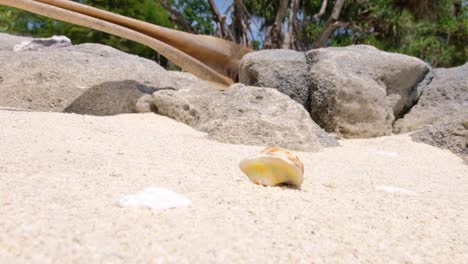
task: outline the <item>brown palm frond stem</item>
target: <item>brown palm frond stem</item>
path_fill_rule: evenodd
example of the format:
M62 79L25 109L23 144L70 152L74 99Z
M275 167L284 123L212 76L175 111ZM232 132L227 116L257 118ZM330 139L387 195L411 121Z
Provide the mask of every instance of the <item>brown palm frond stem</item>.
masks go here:
M247 53L253 50L249 48L226 40L204 35L198 35L170 29L127 17L71 1L63 0L34 0L34 1L58 7L106 21L137 31L157 39L188 54L202 62L221 74L229 77L234 80L237 80L237 73L240 59Z
M152 48L164 56L183 69L194 74L200 78L220 84L225 87L234 82L229 78L220 74L211 68L187 54L165 43L141 33L128 28L92 17L53 6L30 0L0 0L0 5L4 5L25 10L30 12L82 26L87 27L138 42Z

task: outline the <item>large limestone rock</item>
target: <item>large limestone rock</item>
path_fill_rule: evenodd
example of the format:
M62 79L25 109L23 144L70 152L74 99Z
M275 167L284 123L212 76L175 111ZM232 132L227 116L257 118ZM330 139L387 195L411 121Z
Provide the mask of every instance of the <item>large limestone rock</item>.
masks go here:
M464 118L454 118L446 121L442 120L437 122L431 126L420 130L412 134L411 136L414 141L429 144L440 148L447 149L462 157L468 162L468 115Z
M403 118L396 121L395 126L395 132L400 133L411 131L442 121L455 118L468 118L468 62L462 66L445 69L434 69L434 76L430 84L422 89L422 94L417 104Z
M311 116L321 127L330 132L335 132L339 135L350 138L363 138L387 135L392 133L394 120L401 116L412 106L419 96L417 85L431 69L427 64L416 58L394 53L383 52L371 46L359 45L341 48L326 48L311 50L305 54L310 67L309 75L311 86L310 94L311 98Z
M202 81L188 73L166 71L155 62L125 53L103 45L91 44L64 47L60 43L51 45L49 41L37 41L32 45L24 44L14 52L13 47L25 40L13 36L0 52L0 108L18 111L52 111L99 115L110 115L124 113L153 111L176 119L208 133L211 138L226 142L238 144L272 145L307 151L318 150L326 146L335 146L339 144L314 123L306 110L287 96L273 89L238 86L224 92L216 89L212 84Z
M0 39L0 46L9 47L0 51L0 106L38 111L64 111L87 114L104 115L121 113L136 112L135 102L144 94L150 94L159 89L187 87L194 85L209 85L188 74L168 72L155 62L133 55L128 54L107 46L96 44L88 44L66 47L56 47L50 46L36 50L25 50L13 51L13 47L22 42L23 38L1 34Z
M29 37L12 35L4 33L0 33L0 51L13 51L15 46L23 42L32 40L33 39Z
M269 87L274 88L290 97L308 109L310 104L309 99L308 67L304 53L291 50L264 50L250 53L243 57L240 64L239 73L239 81L247 85L263 87Z
M166 90L158 91L153 94L153 102L155 111L160 114L168 116L193 127L198 130L207 132L210 138L229 143L253 145L269 145L304 151L315 151L328 146L338 146L337 141L326 133L311 120L307 111L300 105L285 95L272 88L247 87L241 84L237 84L232 86L225 91L221 91L207 88L200 88L176 90Z

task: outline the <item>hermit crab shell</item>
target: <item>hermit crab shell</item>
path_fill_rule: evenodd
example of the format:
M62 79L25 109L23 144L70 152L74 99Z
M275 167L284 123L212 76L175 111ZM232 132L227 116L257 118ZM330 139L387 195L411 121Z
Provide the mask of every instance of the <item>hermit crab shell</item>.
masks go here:
M304 166L298 157L286 149L275 147L270 147L263 150L260 154L253 157L242 160L239 165L241 170L247 175L252 182L267 186L273 186L281 184L288 184L296 186L300 186L303 181Z

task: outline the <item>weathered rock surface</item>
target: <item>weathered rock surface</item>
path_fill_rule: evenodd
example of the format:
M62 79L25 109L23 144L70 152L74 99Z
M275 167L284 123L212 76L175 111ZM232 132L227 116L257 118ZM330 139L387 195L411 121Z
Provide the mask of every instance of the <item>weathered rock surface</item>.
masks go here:
M28 37L12 35L3 33L0 33L0 51L4 51L2 50L8 51L12 51L14 50L14 46L19 44L25 41L30 41L33 39L29 37Z
M448 149L468 161L468 113L465 118L456 118L446 121L441 121L437 122L433 125L425 128L412 134L411 136L414 141L421 142L445 149Z
M340 48L326 48L311 50L305 54L310 67L311 99L311 116L321 127L330 132L335 132L339 135L350 138L363 138L381 136L391 134L393 129L392 125L396 118L404 114L410 106L412 106L419 96L416 86L430 70L429 66L419 59L399 54L384 52L370 46L359 45Z
M307 109L309 109L309 95L308 68L304 53L291 50L264 50L250 53L242 58L239 71L239 81L247 85L263 87L269 87L274 88L283 93L289 96Z
M136 105L139 99L146 94L151 93L157 90L157 88L146 86L135 81L118 81L114 82L105 82L85 90L82 94L77 97L67 106L63 110L63 112L82 114L99 115L99 116L110 115L114 115L124 113L134 113L139 111Z
M442 121L455 118L468 118L468 63L461 66L445 69L440 68L434 70L434 76L430 84L422 89L422 93L417 104L401 119L397 120L395 124L395 133L402 133L411 131Z
M263 88L236 86L225 92L217 90L214 86L187 73L166 71L155 62L119 51L107 46L95 44L87 44L64 47L45 46L38 49L13 51L16 41L24 41L12 36L12 41L5 45L6 49L0 51L0 107L20 111L51 111L98 115L109 115L136 112L156 112L169 116L207 133L213 139L236 144L273 145L299 150L318 150L326 146L337 146L337 142L314 123L305 109L287 96L271 88Z
M153 94L155 108L157 113L168 116L202 131L207 132L209 137L226 143L254 145L269 145L278 146L295 150L310 151L315 151L328 146L338 146L337 141L326 133L311 120L307 111L300 105L285 95L271 88L248 87L237 83L225 91L220 91L207 88L200 88L176 90L166 90L158 91Z
M168 72L155 62L119 51L107 46L96 44L83 44L83 45L55 48L51 47L37 51L28 50L15 52L10 49L0 51L0 106L27 109L37 111L65 111L79 113L100 115L136 112L135 103L143 94L150 94L158 89L188 87L192 85L209 85L188 74ZM13 36L11 40L0 45L11 47L18 38ZM3 34L0 40L9 39Z

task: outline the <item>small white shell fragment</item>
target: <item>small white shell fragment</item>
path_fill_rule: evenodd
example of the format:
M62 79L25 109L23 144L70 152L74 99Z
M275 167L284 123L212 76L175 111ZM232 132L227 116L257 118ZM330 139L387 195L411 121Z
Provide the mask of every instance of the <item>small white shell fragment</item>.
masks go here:
M399 155L399 153L397 152L381 151L377 151L377 154L389 157L398 157Z
M34 39L30 41L24 41L14 46L13 49L15 52L26 51L31 51L29 50L35 51L50 48L56 48L67 47L72 46L71 40L68 37L64 36L58 36L54 35L54 36L47 38L40 38Z
M375 190L379 191L383 191L389 193L398 193L408 195L413 195L411 196L417 195L417 193L413 191L398 187L381 185L382 186L377 186L376 185Z
M191 205L191 200L184 196L180 194L176 193L171 190L165 188L155 187L151 187L130 195L124 196L118 201L118 205L122 207L128 207L132 208L139 207L145 207L155 209L166 209L182 207L187 207Z

